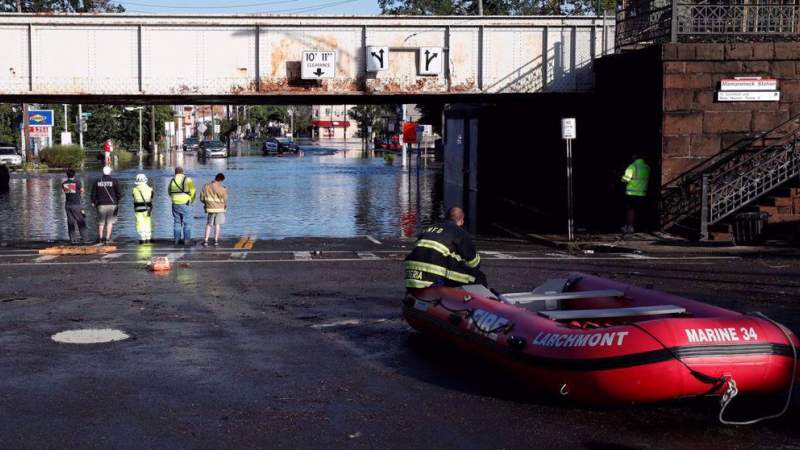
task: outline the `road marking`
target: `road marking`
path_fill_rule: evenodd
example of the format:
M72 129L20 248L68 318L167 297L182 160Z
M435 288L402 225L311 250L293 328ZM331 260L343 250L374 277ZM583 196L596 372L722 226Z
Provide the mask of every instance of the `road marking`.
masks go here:
M59 255L44 255L46 256L41 256L34 259L33 261L36 263L51 261L59 257L57 256Z
M318 329L322 329L341 326L359 325L365 322L357 319L346 319L344 320L320 324L311 325L311 328ZM391 320L392 319L382 318L380 319L368 320L367 323L383 323Z
M651 257L646 255L633 253L622 253L624 254L619 254L620 256L631 259L654 259Z
M311 253L307 251L296 251L298 252L293 252L294 259L300 261L310 261L312 260L311 255Z
M551 256L559 258L569 258L570 256L571 255L560 253L548 253L544 254L547 256Z
M124 255L121 253L110 253L112 254L107 254L100 258L92 261L90 262L101 263L107 263L112 260L120 257Z
M483 251L479 252L497 259L517 259L517 257L503 253L495 251Z
M372 260L376 260L381 259L373 253L371 252L357 252L357 255L362 259Z
M165 257L171 262L169 263L173 263L182 258L185 256L185 252L176 252L174 253L168 253Z
M257 238L256 236L249 236L248 241L241 248L251 250L256 242Z
M248 252L234 252L230 254L229 258L233 259L237 259L242 260L246 259Z
M370 235L366 235L365 237L373 243L378 245L382 245L381 241L380 241L372 236Z

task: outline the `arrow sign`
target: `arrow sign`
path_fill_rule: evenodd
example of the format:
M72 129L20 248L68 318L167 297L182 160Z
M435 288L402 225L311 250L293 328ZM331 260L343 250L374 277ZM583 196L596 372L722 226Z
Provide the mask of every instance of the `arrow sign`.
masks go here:
M381 47L369 46L366 48L367 56L367 72L375 72L387 69L389 63L388 59L389 55L389 51L388 47Z
M302 53L301 68L301 78L305 80L309 80L330 79L335 78L336 58L336 53L333 51L305 51Z
M423 47L419 49L419 59L418 63L420 75L440 75L442 71L442 60L441 56L442 52L442 48L434 47Z

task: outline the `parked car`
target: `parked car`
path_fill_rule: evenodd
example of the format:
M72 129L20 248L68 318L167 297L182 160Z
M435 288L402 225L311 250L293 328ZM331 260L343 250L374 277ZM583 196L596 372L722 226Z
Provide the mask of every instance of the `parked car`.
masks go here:
M200 142L195 138L188 138L184 140L183 145L182 147L184 152L194 152L198 151Z
M17 148L14 144L8 143L0 142L0 161L5 162L9 166L22 166L22 158Z
M299 147L291 139L283 137L268 138L262 146L262 152L266 155L278 155L286 153L296 154L299 153Z
M218 140L211 141L203 141L200 145L200 154L202 157L211 158L220 157L224 158L228 157L228 150L226 144Z

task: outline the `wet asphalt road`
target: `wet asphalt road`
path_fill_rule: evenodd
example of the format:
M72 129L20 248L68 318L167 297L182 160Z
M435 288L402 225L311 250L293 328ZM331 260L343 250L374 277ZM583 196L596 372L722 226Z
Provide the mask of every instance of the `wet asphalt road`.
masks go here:
M0 247L0 324L0 409L0 448L485 448L799 448L800 400L794 403L785 418L750 427L728 427L717 424L718 402L714 399L696 399L665 404L606 409L580 407L524 391L520 383L470 357L412 331L400 318L401 260L408 243L351 239L258 240L251 249L236 249L231 241L219 249L177 249L162 243L147 250L124 244L114 256L38 257L28 245ZM759 310L800 331L800 263L794 254L734 258L704 256L595 254L577 258L547 249L505 242L483 242L484 264L491 283L501 291L520 291L566 271L581 270L665 290L743 311ZM93 327L120 328L135 338L117 343L83 346L52 343L50 336L60 330ZM156 253L177 259L175 269L165 276L146 272L143 262ZM756 414L748 402L733 413Z

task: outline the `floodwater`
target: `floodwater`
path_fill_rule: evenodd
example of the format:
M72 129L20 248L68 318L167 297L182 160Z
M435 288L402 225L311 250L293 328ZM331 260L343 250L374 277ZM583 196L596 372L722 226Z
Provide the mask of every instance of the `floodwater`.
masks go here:
M205 214L199 200L199 190L219 172L225 173L230 205L222 234L229 237L254 236L263 239L290 237L348 237L370 235L376 237L411 236L419 226L431 223L442 214L441 171L432 163L423 164L418 172L413 164L409 170L400 169L399 159L389 166L380 156L364 156L357 143L349 145L302 146L301 156L263 157L256 147L237 147L229 158L204 161L194 154L178 152L161 155L157 161L134 161L130 167L118 167L113 174L120 182L124 191L114 235L117 240L137 240L131 193L136 173L145 173L156 192L153 213L155 239L172 239L173 221L167 187L177 165L183 166L198 188L198 201L194 205L193 239L202 238L205 224ZM9 193L0 194L0 241L27 240L67 240L64 196L61 190L62 174L16 174L12 178ZM96 215L90 204L90 185L99 175L99 166L78 174L85 187L84 203L91 239L97 238Z

